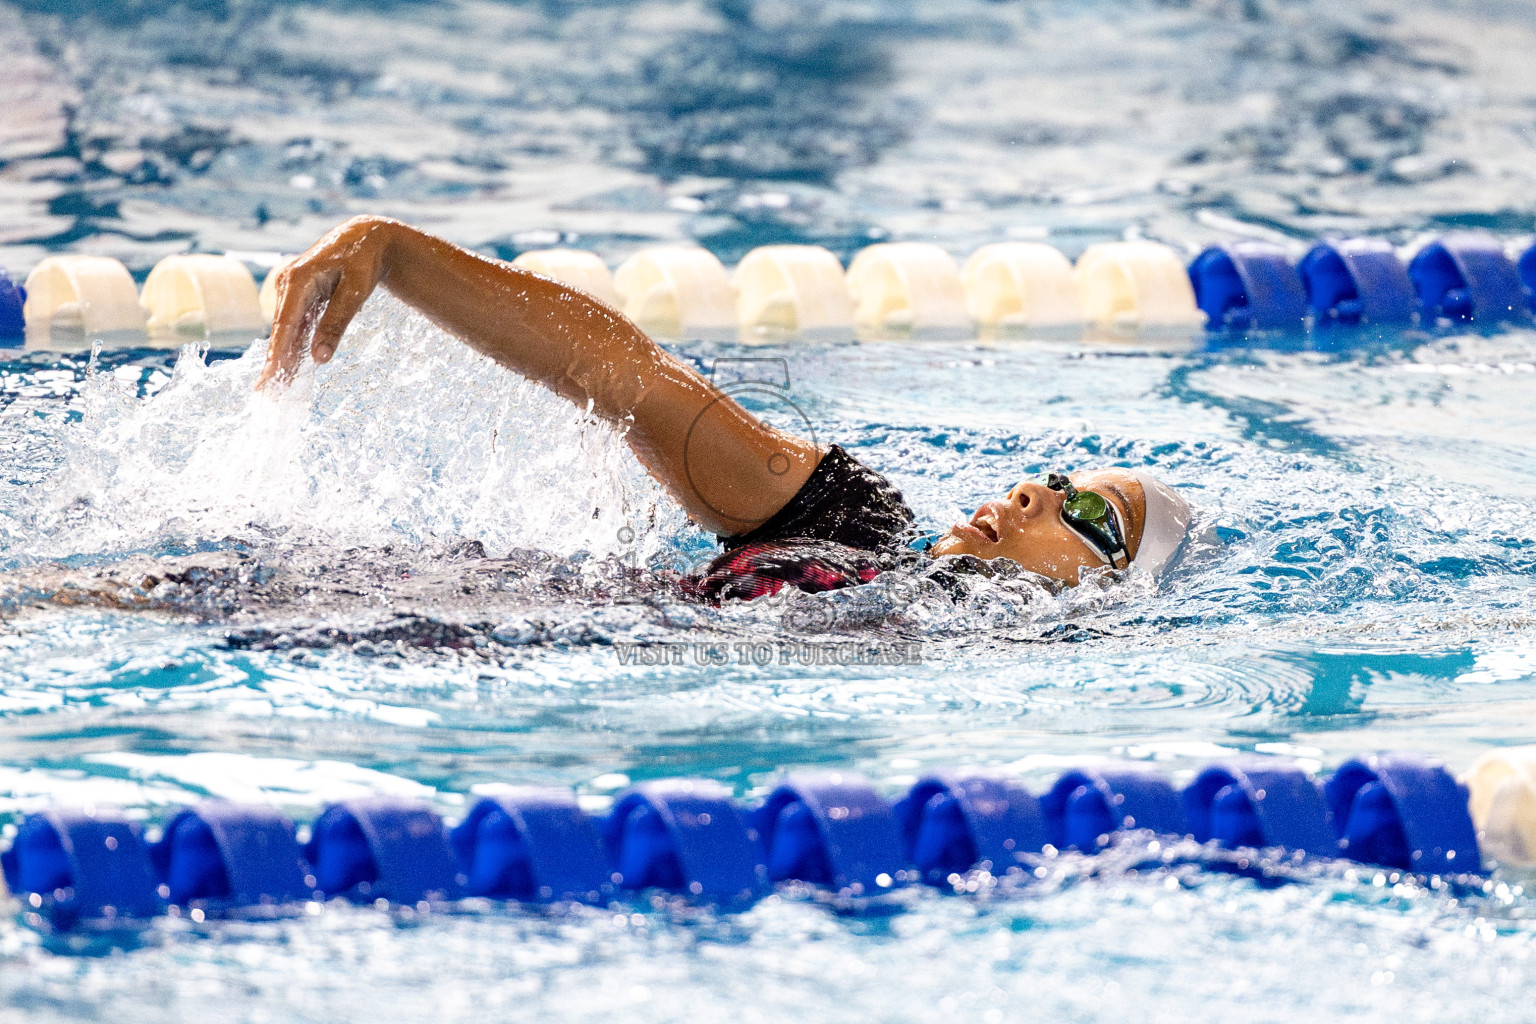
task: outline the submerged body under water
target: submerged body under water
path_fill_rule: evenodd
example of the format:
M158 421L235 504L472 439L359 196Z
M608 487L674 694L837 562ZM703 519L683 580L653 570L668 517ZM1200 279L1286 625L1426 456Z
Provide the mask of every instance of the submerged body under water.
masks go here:
M305 821L327 800L367 791L425 796L452 818L474 794L506 782L573 785L594 811L628 780L697 774L719 778L749 798L786 767L854 767L892 791L930 766L976 764L1011 768L1038 786L1083 757L1151 758L1177 776L1222 753L1257 750L1328 768L1353 754L1388 748L1428 751L1462 766L1490 746L1525 741L1536 691L1530 406L1536 334L1405 339L1343 355L977 343L676 347L704 368L788 371L780 408L892 478L926 526L940 527L1028 473L1109 464L1146 467L1180 486L1218 539L1159 584L1134 571L1061 590L1020 572L975 577L958 596L920 566L848 590L701 606L670 582L717 550L634 463L619 437L380 299L333 362L275 400L251 392L263 350L104 353L97 357L26 354L0 366L6 402L0 436L13 466L0 495L4 814L61 803L129 806L157 821L172 806L210 795L275 801ZM795 887L735 916L659 899L605 912L475 911L414 922L338 905L296 920L255 925L160 922L126 957L58 958L70 945L9 924L0 934L0 999L38 1019L137 1019L125 1003L188 1015L204 993L237 984L249 995L220 1019L412 1020L422 1016L664 1020L752 1009L758 1019L930 1019L1022 1011L1101 1020L1136 1009L1159 1021L1216 1005L1266 1021L1349 1011L1430 1020L1499 1013L1535 969L1521 874L1500 870L1486 893L1445 893L1349 864L1319 864L1278 890L1198 868L1198 850L1152 854L1135 839L1101 858L1063 857L1039 883L964 898L906 891L879 915L838 916ZM828 663L828 645L877 654Z

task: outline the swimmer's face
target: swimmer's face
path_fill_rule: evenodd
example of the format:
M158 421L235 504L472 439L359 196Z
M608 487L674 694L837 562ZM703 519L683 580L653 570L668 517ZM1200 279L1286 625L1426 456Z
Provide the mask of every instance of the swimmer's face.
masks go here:
M955 524L931 549L933 556L967 554L984 559L1007 558L1037 574L1075 585L1081 570L1105 565L1083 538L1064 523L1061 513L1065 495L1032 478L1016 485L1004 498L984 503L967 522ZM1103 495L1113 507L1132 559L1136 556L1142 531L1146 497L1139 481L1126 470L1113 469L1071 474L1072 484L1080 490L1093 490Z

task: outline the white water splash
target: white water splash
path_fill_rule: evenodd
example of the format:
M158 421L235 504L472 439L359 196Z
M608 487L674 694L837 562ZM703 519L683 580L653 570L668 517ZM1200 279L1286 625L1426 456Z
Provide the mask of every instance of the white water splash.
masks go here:
M492 555L519 548L650 557L687 526L682 513L633 460L619 432L456 342L390 298L372 300L332 363L319 368L307 365L291 388L276 397L253 391L267 346L258 340L241 358L209 365L193 346L183 351L170 382L155 395L138 400L110 374L94 374L84 385L81 422L59 428L63 465L32 502L26 541L11 554L22 560L169 550L188 545L272 540L337 547L478 542ZM619 536L625 526L636 534L628 545Z

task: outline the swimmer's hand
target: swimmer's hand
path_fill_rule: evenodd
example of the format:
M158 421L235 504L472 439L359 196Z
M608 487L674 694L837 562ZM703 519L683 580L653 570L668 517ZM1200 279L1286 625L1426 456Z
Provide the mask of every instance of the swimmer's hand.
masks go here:
M390 242L398 223L383 217L357 217L339 226L291 263L276 271L276 309L267 358L256 388L264 390L285 385L293 380L307 349L318 365L331 360L348 325L386 274Z

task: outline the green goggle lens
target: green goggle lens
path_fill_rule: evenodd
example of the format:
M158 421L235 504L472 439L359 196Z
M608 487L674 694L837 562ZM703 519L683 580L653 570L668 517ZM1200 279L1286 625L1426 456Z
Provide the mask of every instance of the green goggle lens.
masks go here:
M1106 499L1096 492L1079 492L1064 504L1064 510L1068 516L1079 521L1095 522L1107 516L1108 508Z

